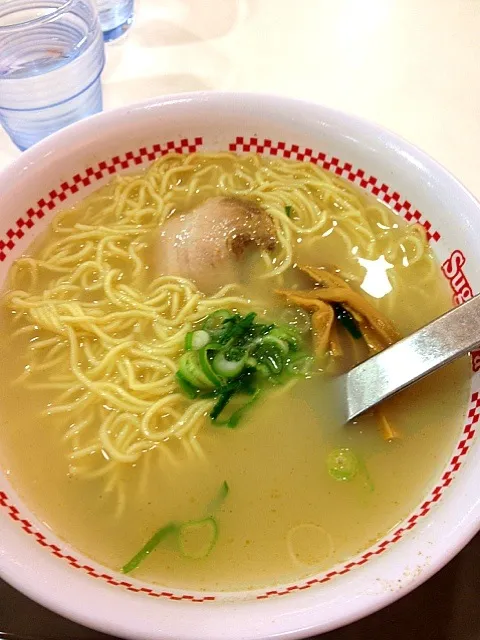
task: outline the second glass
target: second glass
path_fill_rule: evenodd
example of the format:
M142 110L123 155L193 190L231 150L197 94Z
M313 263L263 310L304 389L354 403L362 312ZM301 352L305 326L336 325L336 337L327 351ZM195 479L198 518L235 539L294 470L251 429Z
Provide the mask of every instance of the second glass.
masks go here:
M102 28L104 39L107 42L114 40L123 35L129 28L133 21L134 9L134 0L96 0L99 14L100 23Z
M0 4L0 120L15 144L22 150L57 130L102 109L102 95L100 78L105 62L104 45L94 0L2 0Z

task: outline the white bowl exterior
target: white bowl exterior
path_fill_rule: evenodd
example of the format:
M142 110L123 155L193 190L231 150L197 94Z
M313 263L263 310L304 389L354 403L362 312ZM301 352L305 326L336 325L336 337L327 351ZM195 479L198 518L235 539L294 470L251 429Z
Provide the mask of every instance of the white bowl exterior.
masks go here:
M480 289L480 206L458 182L429 157L391 133L353 117L315 105L268 96L205 93L170 97L99 115L68 128L29 150L0 176L1 211L0 228L0 256L3 279L13 259L21 255L54 214L110 180L114 172L139 170L166 150L249 150L307 160L312 159L388 200L401 214L429 225L432 246L452 284L458 302ZM183 593L127 579L91 561L55 537L31 512L11 488L6 477L0 474L0 574L18 589L48 607L83 624L124 638L187 640L301 638L346 624L383 606L414 588L447 562L480 528L480 504L475 477L480 455L475 429L480 409L478 374L472 374L472 397L464 427L458 425L459 443L446 467L422 505L380 543L348 562L314 578L255 592L228 594ZM36 224L28 229L30 217Z

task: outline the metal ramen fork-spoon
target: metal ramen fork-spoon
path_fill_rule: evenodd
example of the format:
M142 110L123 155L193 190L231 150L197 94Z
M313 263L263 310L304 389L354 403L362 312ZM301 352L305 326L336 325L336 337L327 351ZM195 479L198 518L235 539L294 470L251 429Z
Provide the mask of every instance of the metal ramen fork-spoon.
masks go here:
M348 372L334 379L331 384L335 393L343 424L347 422L436 370L446 365L480 345L480 294L472 299L448 312L419 330L358 365Z

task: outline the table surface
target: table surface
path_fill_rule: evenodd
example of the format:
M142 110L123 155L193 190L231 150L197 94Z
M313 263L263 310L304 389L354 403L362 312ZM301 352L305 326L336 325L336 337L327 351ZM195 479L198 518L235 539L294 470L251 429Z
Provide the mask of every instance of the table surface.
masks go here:
M103 76L105 109L164 94L184 91L211 90L267 92L311 100L362 116L397 132L433 156L459 178L476 196L480 197L479 152L480 130L480 0L136 0L136 20L126 39L107 47L107 65ZM480 610L477 591L480 586L480 537L476 539L440 573L410 595L371 617L325 636L330 640L405 640L480 640ZM0 631L73 640L77 638L99 639L105 637L62 619L36 605L0 582ZM0 170L19 154L4 132L0 132Z

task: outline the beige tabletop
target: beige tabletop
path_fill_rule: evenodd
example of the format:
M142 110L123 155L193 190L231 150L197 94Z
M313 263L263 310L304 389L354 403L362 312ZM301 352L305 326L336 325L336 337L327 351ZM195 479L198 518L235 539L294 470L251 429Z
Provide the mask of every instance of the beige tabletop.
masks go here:
M315 101L360 115L393 130L419 146L451 170L467 187L480 197L480 178L478 170L480 148L480 0L137 0L136 22L125 41L107 47L107 65L103 76L105 109L172 92L210 90L269 92ZM19 153L2 130L0 134L0 169Z
M105 109L173 92L209 90L268 92L311 100L363 116L397 132L432 155L460 179L476 196L480 198L480 0L137 0L136 22L125 40L107 47L107 66L103 76ZM406 638L422 640L478 640L480 636L480 609L478 605L480 542L478 537L441 573L412 594L378 614L327 637L333 640L400 640ZM0 582L0 630L61 638L100 639L100 635L80 628L49 613ZM0 130L0 170L20 153Z

